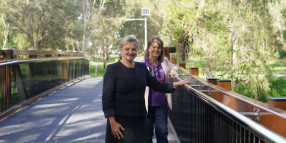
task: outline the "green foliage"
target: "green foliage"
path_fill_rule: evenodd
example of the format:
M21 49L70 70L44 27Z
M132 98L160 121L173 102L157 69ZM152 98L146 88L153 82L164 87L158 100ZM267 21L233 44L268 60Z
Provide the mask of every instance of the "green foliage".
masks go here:
M200 73L209 78L231 79L234 83L233 89L242 94L261 101L266 101L269 94L271 79L272 78L270 68L266 61L276 57L276 51L283 48L283 41L281 41L281 36L278 31L279 29L274 23L276 19L277 5L269 1L249 0L251 1L232 1L228 0L218 1L214 0L206 1L201 1L197 0L191 1L177 1L173 0L168 8L166 20L161 35L171 35L170 41L180 48L181 43L180 39L186 36L181 33L188 30L190 45L190 51L189 55L192 57L190 66L200 67ZM183 58L178 53L176 58Z
M263 87L258 86L257 88L256 86L255 90L251 89L254 87L252 85L248 84L241 85L241 84L237 86L236 85L234 91L243 95L245 95L251 98L253 98L263 102L267 102L268 97L265 93ZM260 95L257 97L253 95L255 95ZM255 94L252 92L256 92Z
M90 61L90 77L103 77L104 73L105 75L106 69L103 64L103 61L101 60L99 60L98 65L98 69L97 73L98 72L96 76L95 71L96 69L95 65L96 67L96 61ZM117 61L116 59L120 58L117 56L119 55L111 55L107 63L108 64L106 65L111 64Z
M281 78L277 78L275 79L271 82L269 88L270 86L270 89L269 94L273 97L275 97L286 96L286 78L284 77L279 77Z
M145 39L144 30L144 21L124 21L128 18L144 18L141 13L141 8L146 7L151 9L151 15L147 16L148 38L159 36L164 40L165 46L175 46L178 53L171 55L176 57L179 62L191 61L187 65L191 67L199 67L202 74L210 78L231 79L234 84L234 89L238 92L259 100L264 101L272 94L278 94L282 90L274 88L276 83L282 83L271 76L272 72L285 71L284 64L277 67L266 62L280 56L281 60L286 56L285 42L286 40L286 3L280 1L258 0L241 1L227 0L170 0L149 0L145 1L129 0L32 0L0 0L0 15L5 21L0 23L0 46L4 46L5 36L5 23L10 24L8 39L6 46L18 49L27 49L33 47L37 49L55 49L84 51L85 55L103 63L103 68L107 65L110 57L108 52L112 49L117 49L119 41L123 36L134 34L140 40L139 47L139 53L142 53ZM100 65L98 71L100 73L104 71ZM96 69L90 69L92 73ZM93 64L90 68L94 68Z
M271 68L271 71L277 73L285 72L286 70L286 60L284 59L281 59L277 60L272 60L267 63Z
M158 1L154 1L150 0L138 2L138 1L131 0L127 0L125 7L124 5L125 19L131 19L138 18L143 19L146 17L142 16L141 9L146 7L150 9L151 16L146 16L147 19L147 41L153 37L160 37L159 32L162 28L162 26L164 18L164 12L162 11L166 10L162 8L162 3L163 5L165 0ZM124 21L124 22L118 33L118 37L123 37L131 34L136 36L139 41L139 53L143 53L144 52L145 40L145 25L144 20L140 20L141 21Z
M58 1L54 0L49 0L51 1L46 0L42 1L36 0L25 1L19 0L14 1L6 1L5 6L5 12L7 16L6 21L11 24L12 28L11 29L9 42L16 41L21 37L16 37L13 35L22 35L21 39L23 39L19 41L28 41L30 45L27 47L23 47L26 49L31 48L40 49L38 50L45 49L60 49L64 50L65 44L66 28L69 20L76 20L76 16L73 11L69 10L73 7L73 3L67 0ZM13 47L17 49L18 47ZM17 44L13 45L17 46Z
M286 41L286 30L283 30L283 34L282 32L284 40Z
M280 59L285 58L286 58L286 51L283 49L278 49L279 57Z
M96 76L95 71L95 65L90 65L90 77L103 77L106 71L107 70L103 67L102 63L101 65L99 65L98 69L98 73Z

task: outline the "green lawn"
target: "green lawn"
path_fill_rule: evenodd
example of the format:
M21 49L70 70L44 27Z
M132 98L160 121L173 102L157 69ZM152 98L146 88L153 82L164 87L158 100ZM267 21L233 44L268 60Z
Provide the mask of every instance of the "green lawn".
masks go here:
M270 66L272 72L275 73L277 73L286 72L286 59L280 59L276 60L271 60L266 63ZM199 61L199 58L190 58L186 64L186 69L189 69L191 67L199 67L197 68L201 69L205 63L203 61Z
M106 71L107 70L103 67L103 63L102 60L100 60L98 66L98 75L95 75L95 68L96 62L94 61L90 61L90 77L103 77ZM119 56L117 55L110 55L109 60L106 66L115 62L118 60L119 60ZM136 61L140 58L142 57L136 57L135 60Z
M268 61L268 63L267 64L271 66L271 71L275 73L284 72L286 72L286 59L282 59L280 60L274 60ZM95 61L90 61L90 77L102 77L106 71L107 70L103 68L103 64L102 61L99 61L98 70L98 75L95 75ZM189 60L186 65L187 69L191 67L197 67L201 68L200 66L202 65L199 65L204 63L198 62L199 59L195 58L192 58L192 60ZM107 65L108 65L115 62L116 60L120 60L119 59L118 55L110 55L109 61L108 61ZM138 59L142 57L138 57L134 60L136 61Z
M286 59L282 59L278 60L272 60L267 63L267 64L271 66L271 71L275 73L276 72L286 72Z
M96 61L90 61L90 77L103 77L104 73L105 75L106 70L103 66L103 64L102 60L100 60L98 66L98 75L95 75L95 69ZM109 60L106 66L113 63L117 60L119 60L119 56L117 55L110 55Z

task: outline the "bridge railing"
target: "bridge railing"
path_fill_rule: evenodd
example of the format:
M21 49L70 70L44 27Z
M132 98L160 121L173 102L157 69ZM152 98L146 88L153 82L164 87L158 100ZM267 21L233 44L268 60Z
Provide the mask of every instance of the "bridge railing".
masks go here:
M270 107L266 104L257 101L236 93L219 87L213 84L209 83L197 76L188 74L188 71L182 68L179 69L180 76L174 80L189 79L191 84L183 87L178 87L172 95L173 108L169 112L169 116L179 138L182 143L196 142L197 143L211 142L215 143L232 142L252 143L277 142L286 142L285 135L286 137L285 126L286 122L285 111L275 108Z
M36 96L42 93L66 82L89 74L89 61L83 57L82 53L57 51L55 52L51 51L21 50L5 49L0 51L1 55L0 56L0 101L1 113L5 112L13 106L35 97Z

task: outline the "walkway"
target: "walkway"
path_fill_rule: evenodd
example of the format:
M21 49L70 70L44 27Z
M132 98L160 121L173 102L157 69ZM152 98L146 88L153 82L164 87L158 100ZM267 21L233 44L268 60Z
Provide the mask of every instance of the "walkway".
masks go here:
M58 91L34 103L6 118L0 121L0 143L23 143L27 142L31 143L60 143L79 142L100 143L104 142L105 134L106 119L104 117L102 110L101 98L102 84L102 78L89 78ZM169 139L170 143L174 142L174 138L170 132L169 134Z

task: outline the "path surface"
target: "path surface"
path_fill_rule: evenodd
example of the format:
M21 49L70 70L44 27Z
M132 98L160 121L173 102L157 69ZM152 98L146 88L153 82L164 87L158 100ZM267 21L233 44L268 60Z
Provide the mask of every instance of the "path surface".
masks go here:
M89 78L58 91L28 106L8 117L0 121L0 143L27 143L25 142L34 143L63 143L76 142L103 143L105 136L106 120L104 117L102 110L101 96L102 90L102 78ZM169 128L169 134L168 138L170 143L175 142Z

